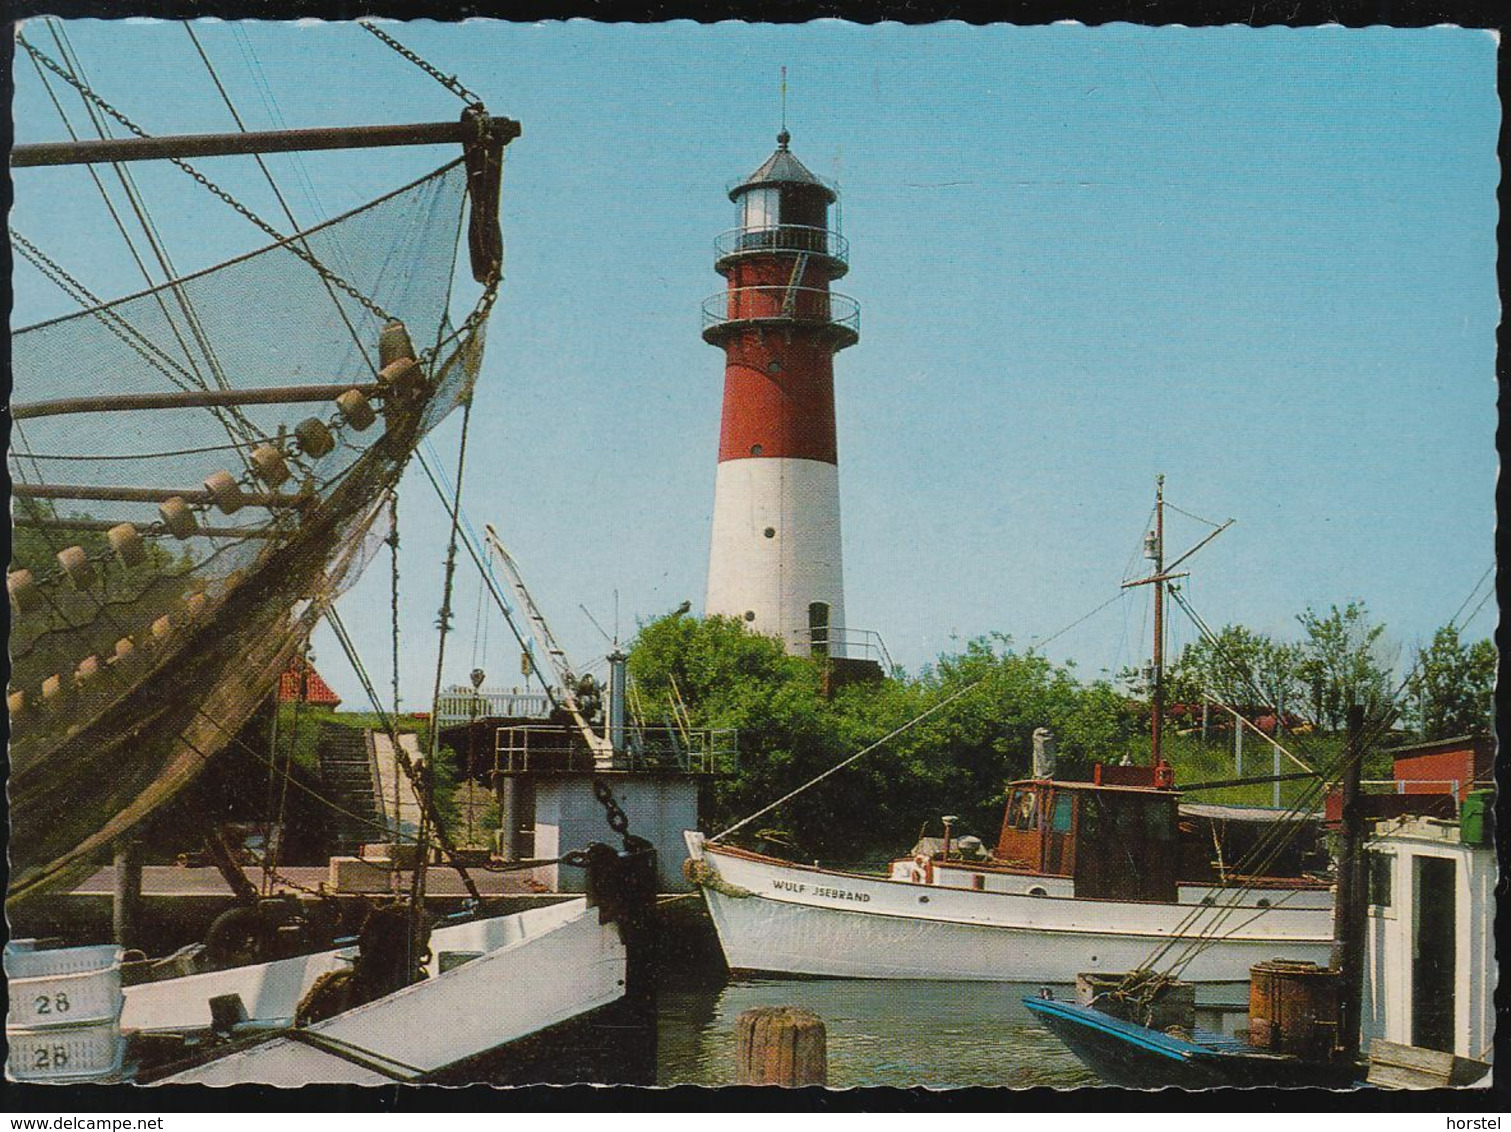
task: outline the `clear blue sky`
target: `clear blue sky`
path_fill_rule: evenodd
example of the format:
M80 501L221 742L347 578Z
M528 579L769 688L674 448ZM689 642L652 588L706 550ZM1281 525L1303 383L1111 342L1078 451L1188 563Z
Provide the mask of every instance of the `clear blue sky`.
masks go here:
M768 156L778 125L778 70L787 65L793 150L816 172L840 181L853 270L838 287L862 302L862 341L836 361L848 618L852 627L877 629L909 669L991 629L1025 642L1055 632L1118 592L1162 471L1170 500L1198 515L1239 522L1198 558L1187 592L1205 618L1290 635L1302 607L1363 598L1405 651L1449 618L1492 561L1495 403L1496 43L1488 33L1460 30L898 26L602 25L404 24L395 33L525 128L509 151L503 195L508 274L477 396L465 502L473 521L497 524L579 668L606 649L578 603L611 628L617 589L621 627L703 597L723 362L699 337L698 302L719 288L710 241L736 220L722 189ZM251 127L271 125L253 59L289 126L452 118L460 103L354 26L210 23L199 33ZM181 26L75 23L68 30L95 87L154 133L230 127ZM74 171L19 173L14 223L100 293L137 289L93 186ZM428 706L446 526L428 486L413 474L403 488L404 699L411 710ZM272 159L302 220L347 208L450 157L437 151L306 156L307 195L289 158ZM255 243L255 231L170 169L142 179L182 268ZM1140 658L1148 590L1140 590L1053 642L1047 651L1092 676ZM386 688L388 571L382 560L341 604L370 669ZM33 72L18 58L17 140L64 136ZM446 680L463 680L473 662L478 579L462 571ZM23 263L16 273L16 326L69 308ZM518 654L496 616L487 627L489 683L518 683ZM365 706L346 662L324 629L315 640L320 669L352 706ZM248 159L223 159L211 171L257 206L272 208ZM1193 541L1203 528L1173 515L1171 546ZM456 420L435 437L445 462L455 461ZM1489 636L1493 602L1470 628Z

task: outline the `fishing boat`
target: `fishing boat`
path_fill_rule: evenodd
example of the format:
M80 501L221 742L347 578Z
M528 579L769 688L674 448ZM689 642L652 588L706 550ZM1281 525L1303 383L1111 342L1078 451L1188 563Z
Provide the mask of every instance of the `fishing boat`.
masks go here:
M1494 960L1493 917L1496 859L1483 805L1468 806L1458 821L1415 815L1387 818L1369 833L1358 788L1360 758L1348 756L1344 774L1338 871L1341 878L1331 965L1273 960L1251 969L1246 1027L1231 1033L1196 1026L1194 1010L1173 1013L1156 1005L1164 986L1158 974L1143 969L1105 980L1100 993L1079 978L1077 1002L1059 1001L1047 987L1023 1004L1105 1083L1130 1088L1372 1085L1399 1088L1453 1087L1486 1083L1491 1072Z
M16 38L46 84L74 89L94 122L115 121L134 136L81 139L56 97L70 140L17 146L10 156L24 195L28 169L82 165L113 168L147 229L152 225L128 172L137 161L168 161L259 230L261 244L216 266L173 272L156 228L148 235L166 277L125 298L103 301L37 241L12 229L15 250L81 309L13 333L12 475L17 539L7 578L11 607L9 911L26 911L97 868L230 750L279 768L241 735L326 618L363 672L333 606L390 533L383 519L415 451L453 410L469 405L501 279L500 187L504 149L522 131L376 27L361 25L467 103L454 121L151 137L88 83L61 27L51 26L57 59L23 31ZM479 898L371 685L367 688L422 810L409 895L372 912L358 946L268 947L232 965L129 986L120 946L9 946L8 1076L53 1084L164 1072L126 1049L193 1052L182 1079L224 1083L435 1079L634 997L655 856L621 824L624 852L590 844L560 857L589 869L588 899L507 916L476 915L438 929L425 953L424 868L432 842ZM453 150L438 168L319 225L273 225L194 163L206 158L251 155L282 202L261 154L442 145ZM266 905L206 819L206 843L258 935ZM476 294L462 295L455 270L463 244ZM215 72L192 25L184 25L207 68ZM450 571L441 622L449 619Z
M1181 794L1161 747L1163 590L1178 566L1215 533L1166 566L1163 548L1163 481L1156 493L1156 525L1147 543L1152 575L1127 585L1154 584L1156 617L1150 766L1096 764L1089 782L1058 778L1047 731L1035 735L1034 776L1010 783L998 841L990 851L976 844L969 854L951 840L948 818L943 843L921 844L879 876L801 865L688 831L689 876L701 885L730 969L743 972L863 978L1070 982L1081 972L1122 972L1139 966L1155 949L1190 949L1193 956L1184 976L1197 983L1242 985L1252 965L1279 954L1325 963L1331 943L1332 891L1328 881L1296 871L1186 875L1183 868Z

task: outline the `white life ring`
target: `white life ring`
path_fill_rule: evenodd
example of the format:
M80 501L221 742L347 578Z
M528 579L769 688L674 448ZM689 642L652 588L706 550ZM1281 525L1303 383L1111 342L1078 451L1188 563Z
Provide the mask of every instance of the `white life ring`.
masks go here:
M928 854L916 854L910 869L909 878L912 883L925 884L931 884L933 880L933 860Z

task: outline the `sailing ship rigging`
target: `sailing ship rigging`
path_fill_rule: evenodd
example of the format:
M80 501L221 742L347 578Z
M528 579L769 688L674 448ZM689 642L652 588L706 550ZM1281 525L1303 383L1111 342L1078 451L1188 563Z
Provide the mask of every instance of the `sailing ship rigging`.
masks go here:
M12 638L12 903L75 880L191 781L239 732L336 596L353 582L375 549L377 521L419 441L470 396L502 270L498 205L503 148L520 133L518 124L470 104L454 122L154 138L22 33L17 41L42 74L72 85L93 114L122 124L133 136L22 145L11 154L16 169L168 160L273 240L217 266L170 278L134 295L105 303L26 235L12 233L18 250L84 308L15 332L12 473L19 539L7 585L16 615ZM448 143L463 151L431 172L335 219L285 235L190 162L206 156ZM464 240L477 293L465 315L453 324L453 262Z
M92 1010L61 1018L11 1011L9 1074L27 1080L100 1080L127 1073L226 1081L339 1082L433 1079L513 1042L629 1002L645 1020L647 923L654 858L605 788L601 803L624 852L597 843L562 855L562 864L587 869L589 896L534 913L489 916L438 815L427 775L410 759L334 605L385 543L396 551L396 488L415 453L437 482L420 446L456 408L464 411L454 488L443 502L451 522L436 680L439 687L460 524L467 421L503 267L499 207L504 149L522 129L377 27L361 25L466 103L455 121L249 132L191 25L184 26L238 126L237 133L152 136L92 88L56 22L48 25L60 58L17 36L49 95L56 80L75 90L101 136L82 140L54 97L70 139L16 147L13 168L84 166L120 221L98 171L112 169L129 197L165 277L124 298L104 301L32 238L12 231L16 250L82 309L15 332L12 471L18 542L7 580L12 607L10 908L24 907L89 873L230 750L268 765L271 800L280 765L247 739L244 727L291 667L303 672L310 631L324 619L348 654L421 808L409 892L368 916L356 949L331 946L294 910L297 940L260 941L288 908L248 881L213 828L205 843L243 905L227 913L253 950L231 948L221 963L136 961L125 980L119 947L56 948L21 940L6 948L6 970L27 997L47 998L60 984L91 989ZM330 220L299 227L262 155L397 147L459 147L436 168ZM168 162L260 231L266 242L207 269L176 272L128 172L139 161ZM193 163L234 154L254 157L290 224L277 228ZM424 910L426 859L434 841L472 894L471 912L432 933ZM465 1005L472 1022L416 1040L414 1019L425 1014L459 1018ZM271 835L262 842L266 891L278 869ZM463 247L472 285L456 286ZM125 1029L136 1053L123 1063ZM132 136L109 137L108 120Z

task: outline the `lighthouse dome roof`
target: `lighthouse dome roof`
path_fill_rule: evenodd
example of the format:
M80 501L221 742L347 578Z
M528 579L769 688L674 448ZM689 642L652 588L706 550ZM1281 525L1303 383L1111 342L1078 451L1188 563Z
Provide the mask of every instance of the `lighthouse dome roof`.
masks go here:
M756 188L770 186L795 185L809 186L820 191L831 204L837 199L837 194L832 187L811 172L788 150L790 136L785 129L778 136L778 148L753 174L736 184L729 191L730 200L735 200L744 193Z

